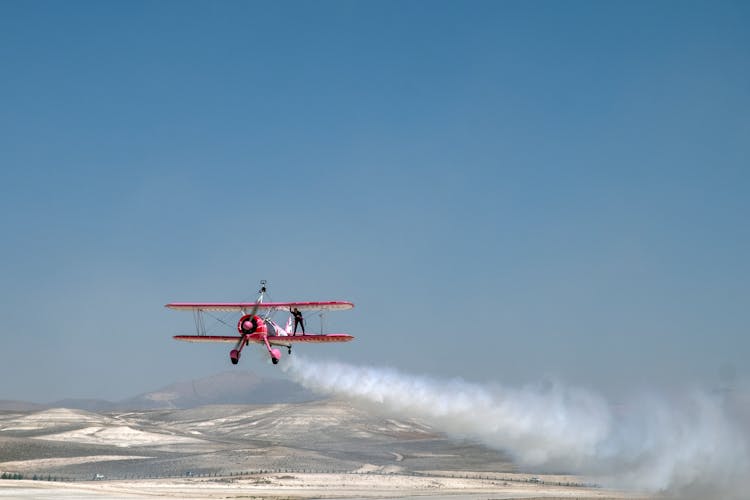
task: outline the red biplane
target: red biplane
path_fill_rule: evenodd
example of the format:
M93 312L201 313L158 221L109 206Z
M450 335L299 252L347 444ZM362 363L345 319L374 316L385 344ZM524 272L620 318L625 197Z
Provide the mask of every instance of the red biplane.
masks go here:
M314 334L296 333L292 326L294 316L291 310L306 311L321 311L321 331L322 329L322 313L333 310L344 310L354 308L354 303L339 301L315 302L262 302L266 291L266 280L262 281L258 299L253 303L175 303L165 304L167 308L178 310L189 310L193 313L196 329L196 335L175 335L173 339L190 342L213 342L236 343L235 348L230 351L230 359L233 365L239 362L242 349L250 343L264 344L274 365L278 363L282 352L275 347L286 347L291 355L292 344L298 343L348 342L355 338L349 335L326 333ZM237 324L238 335L224 336L208 334L205 326L204 315L212 312L236 312L242 314ZM284 328L270 319L271 315L279 310L291 313ZM214 317L218 322L228 324L218 318Z

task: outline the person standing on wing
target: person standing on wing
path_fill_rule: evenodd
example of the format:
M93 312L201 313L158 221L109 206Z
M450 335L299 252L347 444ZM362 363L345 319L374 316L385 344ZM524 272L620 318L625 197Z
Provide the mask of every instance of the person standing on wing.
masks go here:
M305 332L304 320L301 312L294 306L294 309L290 308L290 312L294 318L294 335L296 335L298 325L300 325L302 329L304 336Z

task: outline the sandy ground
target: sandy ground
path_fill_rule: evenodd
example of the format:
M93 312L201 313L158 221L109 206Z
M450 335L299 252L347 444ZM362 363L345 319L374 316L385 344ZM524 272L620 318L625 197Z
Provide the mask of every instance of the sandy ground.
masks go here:
M105 445L120 447L131 447L186 443L200 443L201 441L194 438L142 431L126 426L93 426L66 432L46 435L36 438L45 440L66 441L86 444Z
M92 456L87 456L67 458L54 458L36 459L17 461L0 462L0 469L4 469L27 474L36 470L52 468L53 467L75 465L87 463L96 463L110 461L134 460L150 458L146 456L128 455L94 455Z
M638 497L622 492L597 488L555 486L493 479L467 478L455 478L435 476L422 477L390 475L348 474L263 474L243 477L164 479L129 481L100 481L65 483L19 480L0 480L0 499L89 499L93 498L112 499L178 498L191 499L272 498L335 498L340 499L413 498L437 500L441 498L478 500L483 499L543 498L554 499L633 499Z

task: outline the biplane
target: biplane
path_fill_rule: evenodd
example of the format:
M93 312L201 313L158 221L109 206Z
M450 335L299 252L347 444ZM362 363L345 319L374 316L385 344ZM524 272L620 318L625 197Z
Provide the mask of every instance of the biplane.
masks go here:
M235 343L235 347L229 352L231 362L236 365L239 361L243 348L251 343L264 344L273 364L277 364L282 356L279 347L286 347L290 355L294 343L312 343L345 342L353 340L351 335L340 333L322 333L322 314L329 311L353 309L354 303L344 301L304 302L263 302L266 291L266 283L264 279L261 283L258 299L254 302L218 303L168 303L165 307L176 310L187 310L193 313L196 330L196 335L174 335L175 340L190 342L206 342ZM242 314L237 323L237 335L208 335L204 316L212 312L234 312ZM308 334L295 332L292 326L294 316L292 311L295 307L299 312L308 311L321 311L321 332L317 334ZM271 319L273 313L284 311L290 313L286 325L282 327ZM212 316L216 320L227 325L224 321Z

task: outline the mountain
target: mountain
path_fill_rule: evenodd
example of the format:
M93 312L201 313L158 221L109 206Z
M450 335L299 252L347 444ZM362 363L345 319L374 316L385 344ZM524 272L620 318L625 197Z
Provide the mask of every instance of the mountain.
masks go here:
M10 400L0 400L0 411L32 411L44 409L47 406L34 403L22 401Z
M258 404L281 403L296 403L320 399L308 390L288 380L271 378L263 378L249 371L230 371L203 378L180 382L116 403L118 408L145 409L180 408L191 408L211 404Z
M107 411L116 409L118 405L110 401L100 399L80 398L68 398L53 402L43 406L46 408L64 408L77 409L91 411Z
M136 410L159 409L185 409L212 404L234 404L239 405L250 404L295 403L320 400L316 395L299 385L287 380L261 377L249 371L229 371L202 378L179 382L117 402L98 399L71 398L63 399L47 404L40 404L11 400L0 400L0 411L31 411L52 408L65 408L92 411Z

